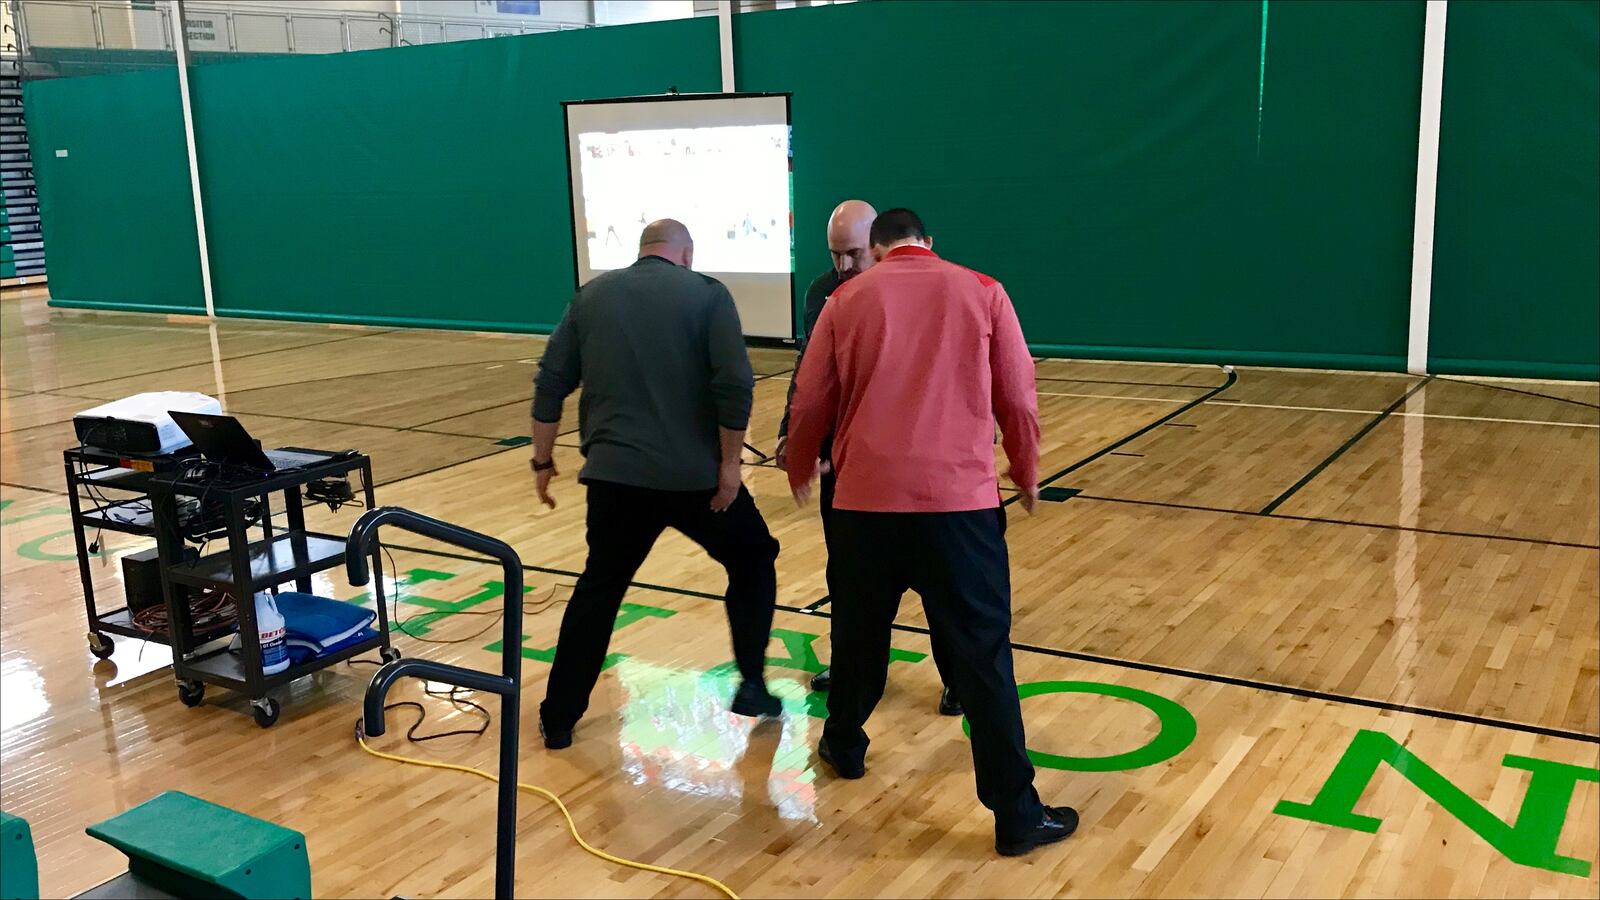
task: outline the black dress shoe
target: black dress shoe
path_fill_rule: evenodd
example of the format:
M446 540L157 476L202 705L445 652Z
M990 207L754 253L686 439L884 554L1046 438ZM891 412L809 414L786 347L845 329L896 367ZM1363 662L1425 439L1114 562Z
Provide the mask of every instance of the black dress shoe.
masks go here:
M744 682L739 688L731 704L731 709L735 714L752 717L776 717L782 714L782 702L769 692L764 685L758 682Z
M565 729L555 729L549 728L541 721L539 725L539 731L547 749L555 750L567 748L572 744L573 732L571 728Z
M961 716L964 712L961 702L956 697L952 689L946 685L942 691L938 707L939 713L944 716Z
M818 748L818 755L834 772L838 776L845 779L858 779L863 777L866 770L863 762L844 764L838 762L830 751L827 741L824 739L819 741Z
M1070 807L1047 807L1041 822L1018 837L1011 839L996 838L996 850L1000 855L1010 857L1023 855L1040 846L1062 841L1074 833L1079 823L1079 817L1076 811Z
M815 691L828 691L831 687L831 667L824 669L813 677L810 682L811 689Z

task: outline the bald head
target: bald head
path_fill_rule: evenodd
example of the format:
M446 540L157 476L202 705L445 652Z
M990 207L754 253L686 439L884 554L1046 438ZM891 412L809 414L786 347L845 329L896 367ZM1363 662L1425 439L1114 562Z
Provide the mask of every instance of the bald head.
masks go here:
M661 219L648 224L641 233L639 252L641 257L650 255L659 256L686 268L691 267L693 254L693 240L688 230L681 222L671 219Z
M841 280L847 280L874 264L870 251L870 227L877 214L871 205L861 200L851 199L840 203L833 211L829 218L827 228L827 240L835 271Z

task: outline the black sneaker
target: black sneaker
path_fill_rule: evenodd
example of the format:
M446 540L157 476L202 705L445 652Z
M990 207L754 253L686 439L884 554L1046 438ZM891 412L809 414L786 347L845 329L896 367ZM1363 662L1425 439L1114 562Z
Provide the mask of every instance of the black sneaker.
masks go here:
M997 835L995 848L1000 855L1010 857L1025 855L1035 848L1064 840L1074 833L1079 823L1079 817L1076 811L1070 807L1054 807L1046 806L1042 820L1039 824L1015 839L1003 840Z
M818 755L834 772L838 776L845 779L858 779L863 777L866 770L863 762L844 765L836 761L829 749L826 739L821 739L818 745Z
M956 697L952 689L946 685L942 691L938 707L939 714L945 716L961 716L964 712L961 702Z
M815 691L829 691L831 687L831 667L824 669L813 677L810 682L811 689Z
M731 709L735 714L752 717L779 717L782 712L782 702L769 692L763 684L756 682L746 682L741 685L732 701Z
M571 728L563 729L556 729L548 728L542 720L539 724L539 731L544 741L546 749L557 750L567 748L572 744L573 732Z

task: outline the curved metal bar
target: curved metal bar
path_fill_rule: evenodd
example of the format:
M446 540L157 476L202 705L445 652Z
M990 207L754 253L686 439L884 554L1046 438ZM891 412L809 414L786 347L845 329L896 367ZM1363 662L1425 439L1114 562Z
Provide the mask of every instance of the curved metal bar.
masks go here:
M352 585L366 585L372 576L368 558L378 546L378 530L386 524L500 560L504 573L504 631L501 676L424 659L400 659L382 666L369 683L363 699L363 732L378 737L385 732L384 705L390 688L401 677L414 677L494 693L501 697L500 758L498 786L495 897L510 899L514 892L514 861L516 826L517 763L519 748L521 637L523 583L521 562L512 547L494 538L398 507L382 507L365 512L351 529L346 546L346 572Z

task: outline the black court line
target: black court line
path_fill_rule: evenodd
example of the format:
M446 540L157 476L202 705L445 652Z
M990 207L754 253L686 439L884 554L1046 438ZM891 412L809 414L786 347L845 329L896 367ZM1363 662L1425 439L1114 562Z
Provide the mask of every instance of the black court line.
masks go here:
M530 445L516 445L514 446L501 446L490 452L464 460L453 461L436 467L400 477L389 481L375 481L374 487L384 487L433 474L455 467L475 462L508 452L528 447Z
M404 427L299 416L265 413L229 407L229 414L237 416L251 416L359 428L367 428L397 433L413 433L456 437L489 441L497 441L503 439L492 436L441 431L416 427Z
M288 352L352 340L392 333L393 329L358 334L321 341L316 341L309 344L260 351L232 356L223 356L145 372L127 373L113 377L61 386L63 388L78 388L147 375L159 374L221 361L231 361L276 353Z
M1116 380L1073 378L1036 375L1036 381L1052 381L1076 383L1123 385L1130 386L1147 386L1179 388L1193 390L1209 390L1211 386L1203 385Z
M831 602L831 595L824 595L823 597L802 608L803 612L816 612Z
M380 546L391 549L491 565L500 565L499 561L492 558L450 551L422 548L380 540ZM683 588L636 581L630 581L629 586L724 602L724 595ZM581 577L582 572L529 564L518 559L523 570L574 578ZM801 612L800 608L777 603L778 608L793 612Z
M1593 409L1600 410L1600 404L1594 404L1579 400L1517 388L1510 387L1494 383L1477 381L1464 378L1441 377L1437 380L1471 385L1558 401Z
M520 363L525 360L537 362L540 357L525 355L509 358L495 358L465 362L434 364L387 370L364 371L340 375L321 377L292 382L283 382L236 390L228 393L242 394L263 390L291 387L363 377L428 371L437 369L494 364Z
M1176 667L1011 641L1013 650L1121 668L1125 668L1334 703L1359 706L1600 745L1600 735L1446 710L1398 703ZM499 565L493 559L390 543L384 545L393 549L457 559L489 565ZM724 598L717 594L643 582L629 582L632 587L723 602ZM780 603L775 608L788 612L831 618L831 614L819 607L828 600L824 599L802 608ZM525 570L576 578L582 573L522 563ZM896 622L891 624L891 629L928 636L932 633L925 627Z
M1385 420L1414 394L1433 380L1431 374L1413 386L1372 419L1293 485L1259 511L1263 514L1271 514L1292 496L1309 483L1342 455Z
M1098 459L1115 451L1162 425L1202 404L1226 390L1238 381L1237 371L1228 368L1226 379L1222 384L1211 389L1167 414L1063 469L1039 481L1037 487L1043 487ZM1018 494L1004 500L1001 506L1006 506L1018 501L1022 495Z
M1600 745L1600 735L1446 710L1398 703L1213 673L1023 643L1012 641L1013 649L1061 658L1132 669L1329 702L1411 714ZM931 634L927 628L895 623L894 628L926 635Z
M13 488L18 489L67 497L67 492L63 490L51 488L43 488L6 481L0 481L0 485Z
M452 432L444 432L428 430L424 426L464 416L486 412L515 403L527 404L531 402L531 389L528 399L515 399L494 404L490 406L453 414L414 425L396 428L403 431L423 431L428 433L445 434L459 434ZM790 369L764 375L755 376L752 382L757 382L788 373ZM467 363L451 365L473 365L477 363ZM477 437L477 435L458 435L468 437ZM399 373L412 370L395 370ZM570 430L561 434L570 434ZM338 376L342 377L357 377L355 376ZM561 445L565 446L578 446L576 445ZM527 357L518 357L519 360ZM359 373L363 375L370 373Z
M486 412L516 403L527 404L531 402L531 388L527 399L515 399L494 404L489 406L452 414L410 426L400 427L396 430L413 431L427 431L440 434L458 434L451 432L428 431L424 426L456 418ZM755 376L752 382L757 382L791 372L792 368L778 372ZM452 365L475 365L478 363L451 364ZM399 373L413 370L394 370ZM361 375L382 373L358 373ZM343 378L360 376L337 376ZM459 435L463 436L476 437L476 435ZM518 360L528 358L519 356Z
M507 452L520 449L528 448L530 444L518 444L506 446L502 445L490 452L464 460L450 462L430 469L397 478L389 481L375 482L374 487L386 486L437 473L458 466L470 464ZM575 426L571 430L557 433L557 438L574 433L579 429ZM425 432L432 434L446 434L441 432ZM494 441L498 444L498 440L493 438L484 439Z
M306 417L266 413L244 410L230 409L229 415L249 416L344 426L348 427L367 428L397 433L415 432L415 433L493 441L503 439L494 436L441 431L430 429L412 428Z
M59 419L28 426L21 426L0 431L0 434L17 434L23 432L67 424L73 421L75 415L63 419ZM94 405L101 405L108 401L100 400L90 400ZM84 399L82 398L64 397L61 399Z
M506 406L517 404L529 405L531 401L531 392L526 399L520 397L515 399L503 401L486 407L468 410L464 412L456 413L410 426L404 426L399 430L414 431L425 430L424 426L446 421L450 419L473 415L494 410Z
M1473 538L1582 549L1600 550L1600 545L1520 536L1403 526L1395 524L1276 513L1269 514L1251 510L1245 510L1161 501L1111 497L1079 493L1075 499L1148 506L1270 519L1420 533L1454 537Z
M7 429L0 434L19 434L23 432L58 426L72 422L75 416L70 416L66 418ZM102 405L110 401L103 398L95 398L55 392L39 392L38 396L47 396L59 398L86 401L94 406Z

